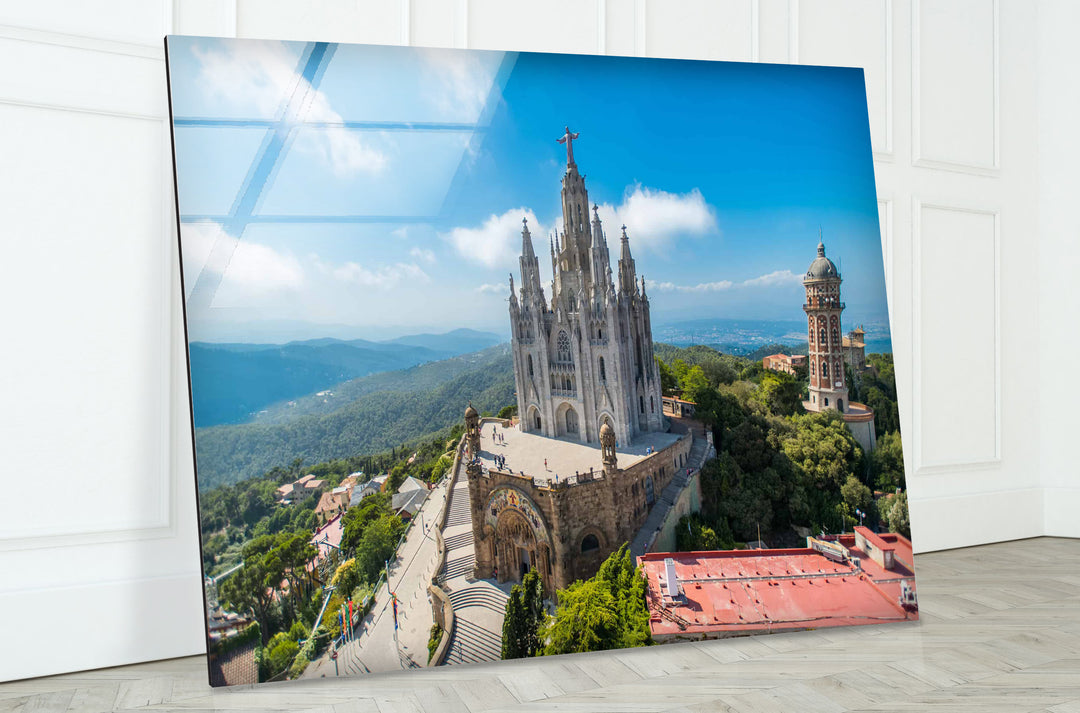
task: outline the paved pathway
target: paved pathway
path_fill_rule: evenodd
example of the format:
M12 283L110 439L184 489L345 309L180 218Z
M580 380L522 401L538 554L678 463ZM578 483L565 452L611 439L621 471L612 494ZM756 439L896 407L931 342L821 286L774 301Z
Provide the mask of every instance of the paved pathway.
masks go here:
M392 604L385 583L376 591L376 605L358 627L359 636L339 650L337 673L344 676L422 667L426 665L428 655L427 646L433 621L431 602L427 591L437 560L437 550L434 529L445 498L448 480L444 480L429 495L408 534L398 551L398 557L390 566L390 584L398 597L399 628L395 636ZM335 676L335 666L328 652L307 667L303 678Z
M681 492L689 481L688 471L698 471L704 465L707 455L708 443L702 430L692 427L695 439L687 459L687 467L679 468L650 511L646 521L635 536L630 546L631 556L635 559L645 553L648 544L654 535L663 525L665 518Z
M462 471L452 493L444 537L447 550L446 562L441 577L455 612L455 629L445 663L453 664L500 660L502 627L508 593L512 582L500 586L493 580L476 580L472 579L475 556L467 479Z

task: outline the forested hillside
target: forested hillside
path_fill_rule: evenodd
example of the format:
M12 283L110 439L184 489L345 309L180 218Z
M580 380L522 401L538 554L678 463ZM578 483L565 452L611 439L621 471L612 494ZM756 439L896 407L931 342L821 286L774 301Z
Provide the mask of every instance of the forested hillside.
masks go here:
M379 452L422 438L460 421L466 405L471 401L478 410L494 412L514 401L514 380L508 346L501 346L478 353L473 359L450 360L452 365L441 362L399 372L365 377L334 388L336 394L356 392L355 399L336 398L333 410L322 412L309 403L308 412L274 421L203 428L195 431L200 491L253 477L299 458L310 463Z
M320 339L279 344L242 344L192 343L189 349L194 408L195 427L245 422L273 403L325 390L344 381L376 373L397 370L491 347L501 341L498 335L470 330L456 330L442 335L424 334L403 337L387 342L355 340Z

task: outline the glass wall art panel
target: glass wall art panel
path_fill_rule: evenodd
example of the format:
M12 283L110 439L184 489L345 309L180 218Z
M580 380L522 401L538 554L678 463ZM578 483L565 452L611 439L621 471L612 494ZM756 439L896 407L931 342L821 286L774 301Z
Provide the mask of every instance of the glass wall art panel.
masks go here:
M167 52L211 684L365 675L406 669L917 619L916 590L865 85L861 69L182 37L169 37Z

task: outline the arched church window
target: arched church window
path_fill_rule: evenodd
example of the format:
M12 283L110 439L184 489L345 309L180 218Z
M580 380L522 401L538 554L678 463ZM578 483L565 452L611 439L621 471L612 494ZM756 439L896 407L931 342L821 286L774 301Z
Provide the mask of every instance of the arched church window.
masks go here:
M832 329L832 339L834 343L839 343L839 338L838 329L834 326Z
M571 379L568 376L564 381L564 389L567 391L571 391L572 389Z
M651 476L646 476L645 483L645 487L646 501L648 505L652 505L655 499L654 486L653 480Z
M819 331L819 337L820 343L824 344L827 340L826 335L826 329L822 326Z
M644 414L645 412L644 400L643 396L639 396L640 413Z
M602 330L598 328L597 333L597 339L602 339Z
M582 553L590 552L599 549L599 544L598 539L595 534L590 533L582 540L581 549Z
M600 356L599 361L599 374L601 382L606 382L606 372L604 358Z
M574 294L571 289L568 293L568 304L570 312L575 312L577 309L576 302Z
M534 368L533 359L531 353L527 357L527 361L528 373L529 377L534 377Z
M650 413L653 413L655 410L655 406L654 397L650 395Z
M559 362L571 362L571 346L570 339L565 331L560 331L557 340L557 357Z
M812 361L810 363L810 372L811 376L817 375L816 374L816 363Z
M826 378L827 379L829 375L828 362L823 361L821 367L821 374L822 378Z

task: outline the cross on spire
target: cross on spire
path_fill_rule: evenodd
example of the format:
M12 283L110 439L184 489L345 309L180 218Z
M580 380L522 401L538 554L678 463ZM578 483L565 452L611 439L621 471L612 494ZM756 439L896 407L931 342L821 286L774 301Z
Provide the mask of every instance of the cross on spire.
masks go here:
M573 141L579 138L579 133L575 132L571 132L567 125L565 128L565 134L556 141L560 144L565 144L567 148L567 166L576 166L574 159L572 145Z

